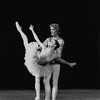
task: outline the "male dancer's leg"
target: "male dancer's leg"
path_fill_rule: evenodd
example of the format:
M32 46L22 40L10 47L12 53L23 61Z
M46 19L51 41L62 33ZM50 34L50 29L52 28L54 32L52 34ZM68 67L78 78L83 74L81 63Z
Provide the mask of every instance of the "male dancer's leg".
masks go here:
M56 100L56 98L58 90L58 82L60 71L60 64L57 64L52 66L53 68L53 83L52 96L52 100Z
M45 93L45 100L50 100L50 91L51 93L50 82L51 74L47 75L49 76L44 76L43 83L44 81Z

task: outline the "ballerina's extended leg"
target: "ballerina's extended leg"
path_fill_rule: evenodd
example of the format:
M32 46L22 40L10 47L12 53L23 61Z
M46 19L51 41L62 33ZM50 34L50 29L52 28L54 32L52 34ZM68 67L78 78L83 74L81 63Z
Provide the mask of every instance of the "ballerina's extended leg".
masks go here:
M28 47L28 41L27 37L23 32L21 27L17 21L15 23L17 29L21 36L22 37L25 49Z

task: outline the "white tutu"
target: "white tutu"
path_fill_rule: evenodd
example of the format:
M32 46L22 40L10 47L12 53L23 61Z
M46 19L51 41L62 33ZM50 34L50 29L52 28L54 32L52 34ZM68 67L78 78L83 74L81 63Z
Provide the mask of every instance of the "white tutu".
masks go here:
M30 73L34 76L40 77L41 76L45 76L51 73L51 69L52 70L50 66L49 65L43 66L42 66L38 64L37 53L39 53L39 51L37 51L38 47L38 46L37 42L34 42L30 43L26 49L25 59L24 57L25 61L25 63L24 63Z

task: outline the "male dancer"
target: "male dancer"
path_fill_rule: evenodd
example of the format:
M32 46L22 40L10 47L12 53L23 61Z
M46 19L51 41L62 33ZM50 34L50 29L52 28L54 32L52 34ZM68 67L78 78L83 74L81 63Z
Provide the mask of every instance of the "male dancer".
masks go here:
M52 94L52 100L56 100L57 93L58 89L58 82L60 71L60 64L58 63L54 60L55 61L50 62L52 63L48 65L52 68L50 69L52 69L51 74L50 74L47 76L45 76L43 81L44 81L45 90L46 96L45 100L50 100L50 91L51 93L50 85L49 80L50 82L51 75L53 75L53 81L52 85L53 83ZM54 47L55 46L56 55L57 55L59 59L61 57L64 44L64 40L60 37L59 36L59 25L57 24L52 24L50 25L51 35L52 37L46 39L43 44L47 47L50 46L50 47ZM69 63L67 61L67 65L68 64L72 67L73 66L77 64L75 63Z

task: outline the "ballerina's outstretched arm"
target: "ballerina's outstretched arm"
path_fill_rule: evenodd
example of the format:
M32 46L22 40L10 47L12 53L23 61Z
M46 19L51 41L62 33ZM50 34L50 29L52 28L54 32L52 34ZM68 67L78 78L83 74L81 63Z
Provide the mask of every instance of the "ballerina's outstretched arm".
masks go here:
M28 40L26 36L23 32L22 29L18 23L19 22L15 22L16 27L20 34L23 40L25 48L26 49L28 45Z
M29 29L31 30L34 38L37 42L42 48L43 49L45 47L42 42L41 42L33 29L34 26L32 25L30 25Z
M59 57L57 58L59 62L66 64L73 68L73 66L74 66L78 63L72 62L74 63L70 63L63 59Z

